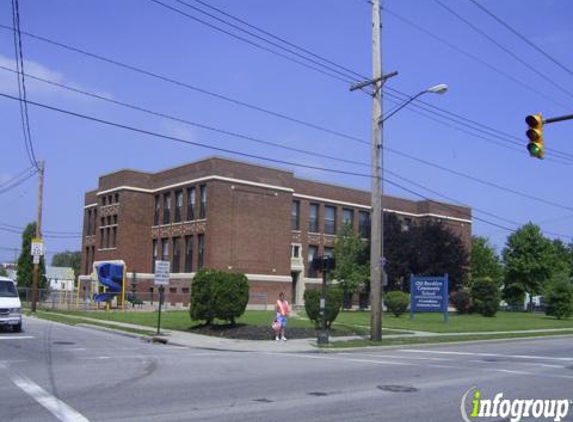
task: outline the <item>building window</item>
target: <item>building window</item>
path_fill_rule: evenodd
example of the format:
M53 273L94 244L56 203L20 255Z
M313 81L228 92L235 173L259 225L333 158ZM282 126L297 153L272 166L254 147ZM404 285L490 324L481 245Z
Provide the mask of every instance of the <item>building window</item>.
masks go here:
M169 243L168 239L162 239L161 252L161 260L164 261L169 261Z
M195 187L192 187L187 189L188 200L187 201L187 221L191 221L195 219L195 213L196 195L196 191Z
M160 196L158 195L155 196L154 216L154 225L159 225L160 217Z
M199 234L198 237L198 262L197 266L199 270L200 269L203 268L204 264L204 260L205 242L205 238L204 234Z
M106 206L106 196L103 196L102 199L102 206Z
M348 225L353 228L354 210L345 208L343 210L343 216L342 221L344 226Z
M309 278L314 278L317 276L317 272L314 267L313 265L313 261L316 256L318 251L318 247L314 245L309 245L308 248L308 260L307 264L308 268L308 272L307 273Z
M330 257L334 257L334 248L332 247L324 247L324 256Z
M201 187L200 185L200 195L201 199L200 208L199 218L202 219L206 218L206 214L207 196L207 187L206 185L202 185Z
M309 211L308 230L309 232L313 232L315 233L319 232L318 224L319 208L319 204L312 203L310 204L309 205Z
M92 218L93 218L91 209L90 211L89 209L87 212L87 223L86 234L87 236L91 235L92 223Z
M365 211L359 211L359 233L362 238L369 238L370 236L370 213Z
M332 234L330 235L336 234L336 207L332 206L325 206L324 214L325 222L324 230L325 234Z
M113 216L113 224L116 224L117 226L118 222L118 215L116 214L114 215Z
M89 274L90 260L90 247L86 247L86 252L85 265L85 269L84 274Z
M100 238L99 249L103 249L105 244L105 230L104 228L100 228Z
M299 258L300 256L300 245L292 245L291 248L291 257L294 258Z
M154 274L155 270L155 264L157 260L158 256L158 244L157 240L153 240L152 243L152 271Z
M114 195L114 201L115 203L119 203L119 195L120 194L116 193Z
M111 239L110 232L110 227L107 227L106 230L106 240L105 245L106 249L110 248L110 243Z
M166 192L163 196L163 224L169 224L170 220L171 202L171 194Z
M187 287L183 287L182 289L182 293L184 294L188 294L190 293L190 289Z
M111 193L108 197L108 204L111 205L112 203L112 197Z
M116 248L117 246L117 226L113 227L112 228L112 237L111 246L112 248Z
M95 209L94 210L92 223L92 227L91 234L94 235L96 234L97 218L97 208Z
M183 190L179 190L175 192L175 209L174 222L180 222L182 218L183 198Z
M193 236L186 236L185 239L185 267L184 271L187 273L191 273L193 268L192 261L193 263L193 243L194 239Z
M180 271L181 250L180 247L180 239L181 238L177 237L173 239L173 261L172 265L171 272L175 273L179 273Z
M296 200L293 200L291 204L291 230L300 230L300 201Z

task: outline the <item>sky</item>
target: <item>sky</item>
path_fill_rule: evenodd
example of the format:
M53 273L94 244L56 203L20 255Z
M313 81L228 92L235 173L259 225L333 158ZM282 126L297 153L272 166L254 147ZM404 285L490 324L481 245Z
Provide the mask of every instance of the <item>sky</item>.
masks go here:
M29 118L35 155L46 162L43 228L57 237L45 237L49 261L55 252L81 249L84 193L97 187L99 175L125 168L154 172L215 155L294 170L295 176L369 190L371 99L365 92L349 90L351 83L372 75L371 7L366 0L295 0L276 2L257 0L184 0L187 5L175 0L19 0L20 30L183 83L176 85L21 34L28 101L34 102L197 143L287 162L358 173L346 175L245 157L120 129L29 104ZM384 113L425 89L444 82L449 88L445 95L425 94L384 122L384 193L415 200L428 198L471 206L474 214L473 234L487 237L500 252L512 230L530 221L540 225L546 236L570 243L573 238L573 202L568 181L573 167L572 120L545 126L546 160L531 159L526 150L525 115L541 112L545 118L573 113L573 2L565 0L476 0L486 9L548 55L550 60L469 0L385 0L382 15L382 72L399 72L384 85ZM23 227L37 217L37 176L0 195L0 263L16 259L21 235L4 229ZM0 95L1 150L0 186L29 167L18 102ZM13 32L0 26L0 94L18 96L17 77L11 70L16 68ZM200 13L197 8L267 39L267 35L230 19L229 14L291 43L272 41L315 61L311 62ZM208 130L198 124L314 153L307 155ZM1 0L0 25L12 27L11 1ZM325 129L321 130L237 104L241 102ZM173 117L168 119L119 106L109 101L125 103ZM99 96L106 101L32 79L40 78ZM157 3L186 12L187 17ZM331 160L326 155L355 163ZM310 56L292 45L315 54Z

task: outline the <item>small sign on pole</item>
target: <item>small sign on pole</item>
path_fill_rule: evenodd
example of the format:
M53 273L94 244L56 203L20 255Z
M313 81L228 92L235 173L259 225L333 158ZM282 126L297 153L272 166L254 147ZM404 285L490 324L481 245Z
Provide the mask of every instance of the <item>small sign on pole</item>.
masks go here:
M164 294L164 290L165 286L169 285L170 277L170 261L156 261L155 264L154 285L159 286L159 291L160 295L159 300L158 319L157 330L157 335L161 334L160 333L161 317L161 311L163 300Z

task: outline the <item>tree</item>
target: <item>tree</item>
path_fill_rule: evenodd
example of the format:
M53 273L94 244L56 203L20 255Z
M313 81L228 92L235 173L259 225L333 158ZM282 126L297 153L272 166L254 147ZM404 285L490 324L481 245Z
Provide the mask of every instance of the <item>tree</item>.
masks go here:
M33 281L32 279L33 275L33 258L31 255L31 244L36 232L36 222L27 225L22 235L22 245L17 267L17 282L19 287L32 287ZM38 271L38 288L43 289L47 288L47 281L45 275L45 263L43 255L40 259Z
M413 243L410 234L410 228L406 229L395 214L387 213L384 216L384 254L386 259L386 263L384 268L387 274L388 280L387 290L404 290L411 272L410 267L410 258L412 254Z
M473 280L471 288L471 293L474 310L487 317L493 317L497 312L499 308L501 297L498 283L490 278L485 277Z
M545 313L549 316L554 316L558 319L570 317L573 313L573 285L570 281L567 273L560 273L555 276L547 286L544 294L544 298L546 305Z
M58 267L71 267L74 271L74 275L76 276L79 274L81 265L81 252L75 250L74 252L66 250L65 252L57 253L52 257L52 261L51 265Z
M559 239L555 239L551 241L552 250L553 274L572 274L572 265L571 258L572 260L571 249L564 242Z
M342 306L343 300L343 291L339 286L330 284L326 287L325 308L326 329L330 329L332 324L336 319ZM322 317L320 313L320 301L322 293L320 289L307 289L304 293L305 310L308 317L314 324L315 328L317 329L321 328L322 321Z
M7 271L4 267L0 267L0 276L7 277L8 275Z
M512 296L516 299L516 292L529 293L532 302L534 296L542 293L545 286L555 272L553 260L556 253L556 248L551 241L543 236L539 227L532 223L528 223L509 236L502 254L505 268L504 297Z
M489 244L489 240L486 238L477 236L473 236L470 262L471 268L471 280L486 277L490 278L501 285L503 278L503 268L500 259L493 246Z
M366 282L369 276L369 267L368 262L365 258L367 254L367 246L353 230L351 224L346 224L341 232L337 237L335 243L335 251L336 267L331 274L331 279L338 280L343 293L345 301L345 305L347 305L350 297L356 292L360 285Z
M449 285L450 291L457 291L463 286L467 279L468 265L468 252L461 239L457 236L442 223L435 221L428 221L409 229L411 246L407 249L410 273L425 276L431 276L449 274ZM409 284L405 284L406 289L409 289Z

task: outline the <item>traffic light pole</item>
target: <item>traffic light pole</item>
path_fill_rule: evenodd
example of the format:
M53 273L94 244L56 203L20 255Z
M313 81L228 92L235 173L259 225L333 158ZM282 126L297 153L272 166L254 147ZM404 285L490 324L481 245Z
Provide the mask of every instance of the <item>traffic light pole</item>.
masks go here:
M572 120L573 118L573 114L569 114L571 115L566 115L552 118L546 119L545 119L543 123L546 124L562 121L567 120Z

